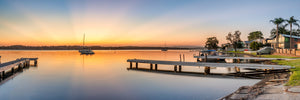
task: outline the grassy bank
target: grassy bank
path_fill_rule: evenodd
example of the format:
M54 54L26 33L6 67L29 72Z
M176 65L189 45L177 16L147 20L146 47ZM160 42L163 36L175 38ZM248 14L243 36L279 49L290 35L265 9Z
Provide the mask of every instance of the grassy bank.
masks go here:
M295 86L300 85L300 59L296 59L298 60L274 60L271 62L275 62L281 65L287 65L295 67L296 68L290 69L293 73L290 77L288 83L285 85L291 86Z
M290 86L296 86L300 85L300 59L295 59L297 60L272 60L272 62L274 62L280 65L287 65L295 67L296 68L290 69L293 73L290 77L288 83L285 85ZM291 58L289 59L296 58L300 58L298 57L285 56L281 55L262 55L259 57L272 58Z
M279 55L262 55L259 57L272 58L299 58L297 57L285 56Z
M286 85L289 86L299 86L300 84L300 59L295 59L297 60L272 60L272 62L274 62L280 65L286 65L291 66L296 68L290 69L291 70L293 74L290 76L289 80ZM291 58L289 59L296 58L300 58L298 57L285 56L281 55L259 55L260 56L258 57L273 58ZM244 53L239 51L237 52L233 51L229 51L227 52L236 53ZM257 55L254 53L250 55L256 56L259 56Z
M228 53L245 53L242 51L225 51Z

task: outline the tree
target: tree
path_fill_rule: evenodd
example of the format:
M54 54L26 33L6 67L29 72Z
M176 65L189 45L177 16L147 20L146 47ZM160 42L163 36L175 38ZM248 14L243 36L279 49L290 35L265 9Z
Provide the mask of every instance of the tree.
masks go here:
M207 38L207 39L205 47L209 49L213 49L217 50L219 41L218 41L216 37L211 37Z
M278 33L284 34L288 34L289 32L289 31L285 29L286 25L280 25L278 28ZM275 28L273 28L270 33L271 33L271 37L274 37L272 36L276 35L277 29Z
M279 36L278 32L278 28L280 24L282 24L285 20L282 18L276 18L273 20L271 20L269 21L276 25L276 49L278 46Z
M231 34L231 33L230 31L226 37L226 41L227 39L230 43L231 44L232 44L236 52L237 46L238 48L238 43L242 41L241 40L240 38L241 32L238 30L233 33L235 34Z
M253 42L251 42L250 45L250 49L255 50L260 50L258 49L264 45L261 43L259 43L255 41Z
M259 39L263 39L262 35L263 37L263 35L261 31L256 31L249 33L248 37L248 41Z
M292 25L295 25L299 27L299 24L296 22L299 20L294 19L294 16L292 16L292 18L291 16L289 20L286 20L290 26L290 49L292 49L292 37L291 39L292 35L292 30L293 32L292 27Z

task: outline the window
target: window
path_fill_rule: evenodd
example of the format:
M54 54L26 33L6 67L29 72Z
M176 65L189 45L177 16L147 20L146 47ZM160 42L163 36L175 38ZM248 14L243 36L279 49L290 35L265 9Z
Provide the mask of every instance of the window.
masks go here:
M297 41L297 38L295 38L294 41Z
M294 45L294 48L297 48L297 45Z
M285 42L289 42L289 38L285 37Z

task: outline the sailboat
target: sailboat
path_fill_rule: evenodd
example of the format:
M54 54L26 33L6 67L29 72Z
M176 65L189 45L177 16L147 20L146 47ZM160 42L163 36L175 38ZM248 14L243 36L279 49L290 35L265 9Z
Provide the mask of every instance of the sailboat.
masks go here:
M163 51L167 51L168 50L166 46L166 41L165 43L165 47L160 50Z
M85 45L85 35L84 33L83 40L83 45L81 50L78 51L82 54L94 54L94 53L90 48L86 48Z

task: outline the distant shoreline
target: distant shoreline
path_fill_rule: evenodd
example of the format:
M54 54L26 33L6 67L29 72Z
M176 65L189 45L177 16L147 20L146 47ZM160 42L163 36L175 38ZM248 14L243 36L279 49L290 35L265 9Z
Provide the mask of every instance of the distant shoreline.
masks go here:
M163 49L174 50L187 50L202 49L202 47L146 47L132 46L128 46L112 47L93 46L87 46L84 48L89 48L93 50L159 50ZM16 45L12 46L0 46L0 50L79 50L83 48L80 46L29 46Z

